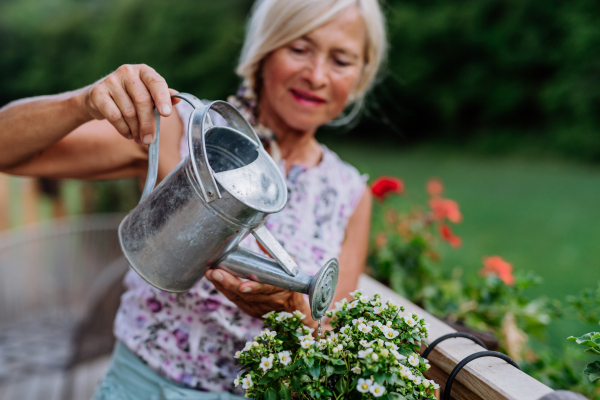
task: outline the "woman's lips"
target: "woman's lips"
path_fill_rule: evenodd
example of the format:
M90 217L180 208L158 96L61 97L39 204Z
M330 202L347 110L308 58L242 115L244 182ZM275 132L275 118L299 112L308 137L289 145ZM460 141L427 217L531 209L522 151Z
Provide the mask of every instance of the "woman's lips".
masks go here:
M295 100L303 106L314 107L320 106L326 102L325 100L308 92L296 89L290 89L290 91Z

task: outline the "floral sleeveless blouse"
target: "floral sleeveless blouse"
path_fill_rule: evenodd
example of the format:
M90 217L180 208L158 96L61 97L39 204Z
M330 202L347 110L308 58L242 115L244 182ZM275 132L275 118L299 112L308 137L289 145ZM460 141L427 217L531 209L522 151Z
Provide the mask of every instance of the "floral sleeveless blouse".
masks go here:
M262 321L246 314L220 292L204 277L187 293L175 294L158 290L145 281L130 268L124 279L126 290L116 317L114 330L116 337L158 373L186 386L209 392L239 392L232 386L238 371L234 354L261 331ZM340 160L336 154L322 145L322 160L315 168L292 167L285 180L290 194L288 203L282 211L268 216L265 225L289 253L295 257L301 270L314 275L328 259L339 256L347 224L364 192L366 179L354 168ZM192 110L188 103L181 102L176 106L185 126ZM258 253L262 253L253 236L249 234L240 245ZM182 140L182 158L187 155L187 140ZM226 122L216 114L212 118L214 123L220 125ZM285 166L283 161L278 164L285 177Z

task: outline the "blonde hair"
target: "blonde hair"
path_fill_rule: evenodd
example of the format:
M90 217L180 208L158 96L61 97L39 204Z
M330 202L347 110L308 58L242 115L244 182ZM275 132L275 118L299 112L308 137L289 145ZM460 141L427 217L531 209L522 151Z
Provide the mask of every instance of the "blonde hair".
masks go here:
M387 46L384 19L378 0L257 0L253 7L251 16L247 26L246 36L239 63L236 69L237 74L243 78L252 89L257 89L257 80L262 61L271 52L284 45L331 21L342 11L352 6L357 6L363 17L365 23L367 34L364 65L351 97L353 101L362 100L367 91L372 87L385 56Z

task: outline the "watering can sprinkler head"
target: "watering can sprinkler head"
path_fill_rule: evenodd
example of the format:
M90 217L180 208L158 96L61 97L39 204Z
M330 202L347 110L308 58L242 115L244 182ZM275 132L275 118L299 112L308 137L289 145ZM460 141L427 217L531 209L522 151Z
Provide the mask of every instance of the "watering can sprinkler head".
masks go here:
M188 139L189 155L155 188L158 164L159 127L160 121L157 112L155 141L149 147L149 169L141 201L125 218L119 227L119 239L123 252L133 269L151 285L168 292L184 292L190 290L209 268L221 268L239 277L245 278L310 295L311 317L317 321L324 315L332 301L337 282L339 267L336 259L329 260L315 276L303 272L263 224L269 214L281 211L287 202L287 187L279 169L263 147L258 137L246 119L229 103L218 101L205 105L191 94L179 93L172 96L181 98L194 107L188 126ZM238 243L251 233L273 258L269 258L238 247ZM229 127L212 126L209 110L217 112L229 123Z

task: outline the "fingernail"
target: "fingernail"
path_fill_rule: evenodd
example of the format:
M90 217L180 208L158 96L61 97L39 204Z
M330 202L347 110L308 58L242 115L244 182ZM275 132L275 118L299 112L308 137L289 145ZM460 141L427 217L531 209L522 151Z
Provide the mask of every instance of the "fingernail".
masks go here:
M171 109L172 110L170 105L163 105L161 109L163 114L167 115L171 113Z
M146 135L143 139L144 144L150 145L153 141L153 139L152 135Z
M250 287L246 287L242 289L241 292L244 293L248 293L252 291L252 288Z
M211 276L213 279L219 282L221 282L223 280L223 276L220 272L214 271Z

